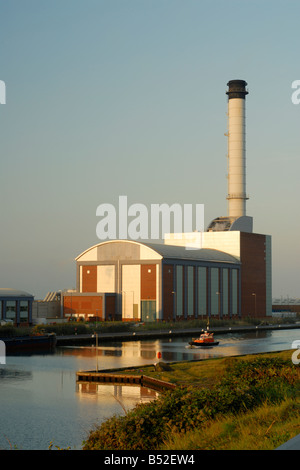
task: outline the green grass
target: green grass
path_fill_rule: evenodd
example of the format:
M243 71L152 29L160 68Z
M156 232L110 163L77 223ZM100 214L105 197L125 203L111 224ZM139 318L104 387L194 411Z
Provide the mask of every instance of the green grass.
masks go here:
M154 365L148 365L141 367L127 368L117 372L122 374L145 375L179 385L190 385L199 386L204 388L208 388L212 386L216 383L216 379L221 379L229 366L237 361L253 360L254 357L265 358L269 358L276 357L285 360L291 360L292 351L287 351L264 353L253 355L246 355L233 357L215 358L197 361L185 361L170 363L168 363L172 370L170 371L158 371Z
M172 371L157 372L153 366L134 370L138 373L149 375L178 384L176 389L160 395L157 400L147 404L137 406L124 416L115 416L107 420L91 432L83 448L87 450L123 450L198 449L260 449L275 448L299 432L300 386L300 368L291 362L291 350L278 353L273 353L207 360L198 362L171 363Z
M287 399L278 405L271 406L268 404L264 404L255 410L235 416L233 415L216 419L204 428L186 432L187 433L175 433L166 439L162 447L163 450L273 450L300 433L300 398L295 399L297 400Z

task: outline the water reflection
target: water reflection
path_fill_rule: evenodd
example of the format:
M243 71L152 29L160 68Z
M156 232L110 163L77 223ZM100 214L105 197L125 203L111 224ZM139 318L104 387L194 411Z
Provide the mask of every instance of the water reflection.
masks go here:
M11 368L1 368L0 371L0 379L1 383L3 383L7 381L13 381L28 380L32 378L32 373L29 371L20 370Z
M95 370L97 355L100 369L115 369L133 366L142 367L160 360L167 362L187 360L201 360L209 358L290 349L292 342L299 339L299 330L286 330L282 331L260 331L255 333L218 335L219 346L206 350L190 348L188 344L192 337L117 343L113 342L100 344L98 348L94 346L78 347L57 347L53 353L25 355L7 355L6 364L0 367L0 449L10 448L7 440L19 449L47 449L51 441L61 447L80 448L90 429L115 414L123 414L125 409L131 409L135 404L156 398L156 392L138 387L101 384L77 387L76 382L76 372L80 370ZM161 353L161 359L156 356Z
M71 356L75 355L78 358L94 361L93 366L95 369L95 359L97 354L100 369L124 367L131 365L149 364L160 360L168 362L194 360L201 360L210 358L267 352L285 349L290 349L293 340L299 337L297 330L291 330L273 331L259 331L242 334L238 333L229 333L217 336L220 343L217 347L208 348L192 347L188 344L192 337L175 338L171 338L155 340L133 341L118 343L104 343L99 345L97 350L95 346L83 346L79 347L73 346L60 348L62 356ZM161 356L158 360L158 354Z
M148 388L137 385L127 385L105 384L101 384L81 382L77 382L76 387L76 391L78 394L80 399L90 399L92 398L99 402L104 400L107 406L114 404L115 399L123 409L133 406L138 403L146 403L158 397L158 393L155 391Z

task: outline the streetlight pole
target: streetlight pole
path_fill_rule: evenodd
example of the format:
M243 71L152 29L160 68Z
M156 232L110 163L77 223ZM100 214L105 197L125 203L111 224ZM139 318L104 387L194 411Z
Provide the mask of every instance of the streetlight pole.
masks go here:
M252 296L254 296L255 310L255 318L257 313L256 302L256 293L252 293Z
M96 325L95 329L96 341L96 372L98 372L98 340L97 323L97 313L99 309L96 309Z
M174 315L175 313L174 317L176 318L173 318L175 322L177 315L177 304L176 291L172 291L172 294L174 294L174 302L175 304Z
M220 308L220 292L216 292L216 293L218 296L218 314L220 320L220 313L221 315Z

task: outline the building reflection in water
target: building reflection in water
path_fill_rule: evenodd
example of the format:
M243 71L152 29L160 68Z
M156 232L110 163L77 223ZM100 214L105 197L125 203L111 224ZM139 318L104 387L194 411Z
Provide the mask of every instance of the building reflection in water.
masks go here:
M82 382L76 382L76 389L79 399L84 400L93 400L104 404L107 406L118 403L124 409L132 408L134 406L139 403L146 403L152 401L158 397L158 392L145 387L142 387L138 385L130 385L102 384Z

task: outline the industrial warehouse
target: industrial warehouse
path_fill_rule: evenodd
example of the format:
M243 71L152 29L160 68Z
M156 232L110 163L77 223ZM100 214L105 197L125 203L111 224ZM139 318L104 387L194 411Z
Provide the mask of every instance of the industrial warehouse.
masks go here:
M144 243L128 240L113 240L105 241L89 248L76 258L76 290L62 293L62 309L64 318L81 318L87 320L93 316L101 320L145 321L163 321L210 317L226 318L247 317L264 317L272 314L271 236L253 233L253 218L246 215L246 151L245 104L247 92L247 83L243 80L230 80L226 94L228 98L228 215L216 218L209 225L205 232L199 232L176 234L166 234L163 244Z

